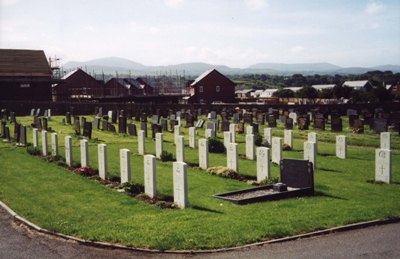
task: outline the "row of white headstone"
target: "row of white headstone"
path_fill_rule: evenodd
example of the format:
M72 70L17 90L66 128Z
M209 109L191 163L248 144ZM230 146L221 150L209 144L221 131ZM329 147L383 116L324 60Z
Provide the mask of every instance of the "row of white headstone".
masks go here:
M380 135L380 148L375 150L375 181L380 181L391 184L392 173L391 144L391 137L390 132L382 132Z

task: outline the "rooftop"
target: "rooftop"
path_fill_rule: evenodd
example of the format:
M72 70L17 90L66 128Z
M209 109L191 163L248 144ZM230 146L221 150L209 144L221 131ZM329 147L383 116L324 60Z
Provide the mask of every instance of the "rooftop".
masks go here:
M45 76L48 77L52 75L52 71L45 55L44 51L40 50L34 50L12 49L0 49L0 76L18 76L41 77Z

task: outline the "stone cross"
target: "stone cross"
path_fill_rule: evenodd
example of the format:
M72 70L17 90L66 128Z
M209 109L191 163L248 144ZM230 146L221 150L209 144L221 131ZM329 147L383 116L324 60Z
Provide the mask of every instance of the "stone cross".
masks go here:
M161 157L161 155L163 151L163 133L156 133L156 156L159 160Z
M256 148L257 166L257 182L260 182L268 178L270 178L270 161L269 148L265 147L258 147Z
M120 149L120 174L121 184L127 183L131 181L131 161L130 157L131 153L129 149Z
M314 142L313 142L308 141L304 142L304 160L307 160L313 164L313 169L317 168L316 167L317 152L316 151L316 143Z
M236 143L236 129L237 125L235 124L230 124L229 126L229 130L231 133L231 141L232 143Z
M336 157L343 159L346 159L347 153L347 143L346 136L342 135L338 135L337 137L336 135Z
M180 208L187 208L188 204L188 195L187 174L187 167L186 163L182 162L173 162L173 183L174 203Z
M381 181L389 184L391 183L392 173L392 167L391 150L383 149L376 149L375 164L375 180L377 181Z
M88 147L88 143L87 139L81 139L80 142L80 147L81 163L81 167L88 167L89 165Z
M140 155L144 155L146 153L145 142L145 131L143 130L139 130L138 133L138 154Z
M47 156L48 152L48 142L47 131L43 130L42 131L42 154L43 156Z
M311 133L308 133L308 141L310 142L314 142L315 144L315 151L317 154L318 150L317 134L318 133L313 132L309 132Z
M39 138L38 135L38 130L37 128L33 128L32 132L33 136L33 147L37 148L39 144L38 141L39 141L38 138Z
M108 176L108 172L107 153L107 145L105 144L98 144L98 162L99 176L102 180L106 180Z
M190 127L189 130L189 147L192 148L196 148L196 128L194 127Z
M390 150L391 148L391 136L390 132L381 132L380 135L380 147L381 149L385 149Z
M57 156L59 155L58 146L58 134L56 133L52 133L51 136L51 140L52 154L53 156Z
M291 147L292 149L293 147L293 131L291 130L284 130L284 144L285 144Z
M272 146L271 144L272 150L272 162L279 165L281 160L282 160L282 138L276 137L272 137Z
M238 163L238 144L236 143L230 143L227 149L227 167L237 172L239 172Z
M268 127L264 128L264 141L266 141L267 142L267 146L271 146L272 144L272 128Z
M246 158L250 160L254 160L254 134L246 134L246 140L245 138L246 146Z
M155 198L157 194L156 189L156 161L155 156L151 155L145 155L144 158L144 185L145 193L151 198Z
M205 170L208 168L208 140L206 139L199 139L199 167Z
M176 146L176 161L179 162L184 162L185 158L184 153L184 136L179 136L177 137Z
M72 137L70 136L66 136L65 139L65 155L66 163L68 166L72 166L72 159L73 161L72 154Z

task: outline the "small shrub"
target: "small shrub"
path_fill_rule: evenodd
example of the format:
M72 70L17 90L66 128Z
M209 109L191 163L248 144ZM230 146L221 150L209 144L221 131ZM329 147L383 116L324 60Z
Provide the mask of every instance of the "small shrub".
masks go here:
M30 155L35 156L40 156L41 154L41 150L39 148L31 146L28 146L27 149L27 151Z
M269 177L271 178L267 178L263 180L258 184L262 185L269 185L274 184L279 182L279 177Z
M164 201L158 201L154 204L158 207L162 209L168 209L177 208L176 204L172 203L174 202Z
M110 179L109 180L112 182L120 182L121 180L120 176L112 176L108 178Z
M291 151L292 149L292 147L286 144L283 144L282 150L287 151Z
M96 175L96 174L95 170L89 167L81 167L76 169L75 168L74 172L80 175L84 176L88 176L88 177Z
M140 184L136 183L134 183L128 182L130 183L125 183L121 186L125 191L126 192L133 196L137 196L136 195L144 192L144 186Z
M66 162L63 160L60 160L56 161L56 163L57 166L66 167L67 166Z
M262 136L258 133L255 133L254 137L254 141L256 146L264 146L263 140Z
M217 175L226 178L235 179L239 179L239 174L235 171L232 169L225 167L219 166L217 167L211 167L207 169L207 172L213 175Z
M170 161L174 161L174 159L173 154L169 152L164 150L161 154L160 158L162 162L163 160L163 162Z
M226 147L225 149L224 143L217 138L216 137L212 137L208 139L208 144L209 152L212 153L225 153L226 151Z

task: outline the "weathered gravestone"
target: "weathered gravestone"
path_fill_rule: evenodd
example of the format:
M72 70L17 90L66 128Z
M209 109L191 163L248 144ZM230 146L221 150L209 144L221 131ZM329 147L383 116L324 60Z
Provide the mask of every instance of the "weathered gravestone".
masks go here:
M156 133L155 140L156 138L156 157L159 159L161 159L161 155L163 151L163 134L161 133Z
M90 139L92 138L92 123L88 122L85 122L83 126L83 136L84 136Z
M229 125L230 125L229 121L222 121L221 126L221 131L224 132L229 131Z
M272 137L272 147L271 145L272 151L272 162L278 164L280 164L280 160L282 159L282 138L276 137Z
M102 180L106 180L108 177L108 171L107 152L107 145L105 144L98 144L98 164L99 176Z
M123 116L119 116L118 131L121 134L126 134L127 122L127 117Z
M81 139L80 142L80 147L81 163L81 167L88 167L89 165L89 156L88 151L89 153L88 145L88 141L85 139Z
M208 140L206 139L200 139L199 142L199 149L198 153L199 157L199 167L205 170L208 168Z
M21 125L19 123L15 122L14 125L14 141L17 143L21 142L20 141L20 129Z
M257 157L257 182L260 182L266 179L270 178L270 165L269 152L269 148L265 147L259 147L256 149Z
M101 122L101 127L102 125L101 130L106 131L108 131L108 121L103 119Z
M272 128L267 127L265 128L264 129L264 141L267 147L270 147L272 144Z
M284 130L284 145L289 146L287 147L293 148L293 131L291 130Z
M58 134L56 133L51 133L51 142L52 156L57 157L59 155L58 146Z
M268 115L267 120L268 118L268 126L269 128L273 128L276 127L277 123L276 125L276 119L275 115Z
M257 123L260 125L264 125L265 123L265 114L261 113L258 113L257 116Z
M246 140L245 138L246 146L246 158L250 160L254 160L254 134L246 134Z
M391 183L392 173L391 151L386 149L376 149L375 164L375 181L381 181L389 184Z
M107 126L108 128L107 129L109 132L116 133L116 129L114 125L110 123L108 123Z
M237 133L239 134L243 134L244 132L244 123L243 122L239 122L237 125Z
M364 121L360 119L355 119L353 123L352 129L353 133L364 133Z
M173 173L174 203L180 208L186 208L188 205L188 200L187 169L187 164L183 162L173 162Z
M331 120L331 131L334 132L342 132L343 128L342 123L342 119L339 117L332 117Z
M236 143L236 126L237 128L236 124L230 124L229 127L229 131L231 134L231 141L232 143Z
M120 174L121 184L127 183L131 181L131 161L130 156L131 154L129 149L120 149Z
M19 142L20 146L26 146L27 144L27 139L26 126L22 125L20 127L20 140Z
M66 114L66 124L70 125L71 123L71 115L68 111Z
M225 131L224 134L224 144L225 148L227 148L229 144L230 143L234 142L232 140L232 136L231 132L227 131Z
M65 156L66 164L71 167L72 165L73 158L72 149L72 137L70 136L66 136L65 139Z
M95 116L93 123L93 127L95 130L99 130L100 128L100 118L96 117Z
M131 136L137 136L137 134L136 125L134 124L128 124L128 134Z
M157 196L156 187L156 160L154 156L152 155L145 155L144 158L144 188L145 194L149 196L150 198L154 198Z
M354 121L360 118L359 117L358 115L354 115L352 114L348 116L349 122L349 127L352 128L354 127Z
M310 119L309 120L308 116L304 115L300 115L298 119L298 128L301 130L307 130L309 129Z
M230 143L227 149L227 167L230 169L234 170L235 172L239 172L238 161L238 144L236 143Z
M313 169L317 168L316 167L317 157L316 147L316 143L308 141L304 142L304 160L307 160L313 164Z
M194 127L190 127L189 130L189 147L192 148L196 148L196 128Z
M285 129L288 130L292 130L293 128L293 119L289 118L287 118L285 122Z
M138 133L138 154L141 155L145 155L146 151L145 146L145 134L144 130L139 130Z
M162 131L168 131L168 121L166 119L162 118L161 119L161 123Z
M373 122L373 131L376 133L386 132L388 129L388 120L386 119L374 119Z
M253 123L253 115L250 113L245 113L243 116L244 123L248 123L249 124Z
M75 133L76 135L80 135L81 133L80 122L79 117L74 117L74 127Z
M47 156L48 154L48 136L47 131L44 130L40 133L42 133L42 154L43 156Z
M179 162L183 162L185 161L184 144L184 136L178 136L176 140L176 161Z
M338 135L337 137L336 135L336 157L343 159L346 159L347 153L347 145L346 136L342 135Z
M316 117L314 121L314 129L325 130L325 118L321 117Z
M381 132L380 135L380 147L381 149L385 149L390 150L391 148L391 136L390 132Z
M143 122L142 120L140 127L142 131L143 129L144 133L144 137L147 138L148 137L147 126L147 122Z

